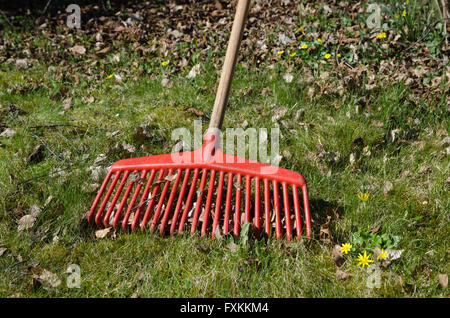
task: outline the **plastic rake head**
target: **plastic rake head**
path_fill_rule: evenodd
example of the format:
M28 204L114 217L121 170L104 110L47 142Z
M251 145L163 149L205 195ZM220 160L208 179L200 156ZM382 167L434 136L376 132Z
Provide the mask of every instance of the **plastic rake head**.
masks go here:
M311 231L307 188L304 177L296 172L246 159L229 155L214 147L214 135L206 138L204 145L195 151L120 160L111 167L94 201L88 215L88 221L100 227L120 227L124 230L159 231L161 235L188 232L193 234L199 231L204 237L209 231L214 238L218 233L227 234L231 231L236 237L245 223L252 223L256 234L269 237L274 230L277 240L285 236L288 241L294 237L301 238L302 229L306 227L306 237L310 239Z

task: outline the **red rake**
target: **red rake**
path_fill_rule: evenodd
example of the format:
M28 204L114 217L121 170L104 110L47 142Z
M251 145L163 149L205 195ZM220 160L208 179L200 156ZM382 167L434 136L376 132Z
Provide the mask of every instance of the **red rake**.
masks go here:
M126 231L129 227L133 232L138 225L142 231L148 229L151 233L159 226L160 235L182 233L190 223L190 234L196 233L198 223L201 222L201 236L204 236L210 229L213 237L220 233L219 228L222 224L222 233L227 234L232 224L233 234L238 236L241 225L252 222L256 233L269 237L274 223L276 238L280 239L285 231L287 240L292 240L293 229L297 238L301 238L302 228L301 208L298 191L302 190L304 219L307 239L311 239L311 230L307 187L304 177L298 173L289 170L226 154L220 148L218 142L239 47L249 6L250 0L239 0L209 128L203 146L195 151L176 154L168 154L120 160L111 167L95 199L88 215L89 222L101 227L121 227ZM261 196L263 196L264 210L261 210ZM283 214L279 201L283 202ZM203 207L203 200L206 193L206 200ZM278 195L281 187L282 198ZM293 215L289 207L293 205Z

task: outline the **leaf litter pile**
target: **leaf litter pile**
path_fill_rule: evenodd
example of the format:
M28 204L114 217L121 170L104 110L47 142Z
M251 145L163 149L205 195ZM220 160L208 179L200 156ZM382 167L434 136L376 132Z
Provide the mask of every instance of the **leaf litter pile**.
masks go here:
M271 1L256 0L252 3L240 53L242 67L254 70L272 68L278 64L285 68L285 78L288 83L292 81L292 69L301 70L303 84L310 87L310 94L342 95L345 90L372 90L393 81L402 81L417 93L438 98L444 93L445 82L449 80L448 57L448 41L434 39L430 44L425 41L446 24L442 21L417 30L409 30L411 26L404 22L401 32L386 31L384 37L379 36L380 30L368 28L365 22L367 2L328 1L324 2L283 0ZM206 1L168 1L163 5L155 1L118 3L108 7L101 3L81 6L82 24L81 29L69 29L66 25L67 16L62 7L51 3L46 13L39 15L27 11L21 13L31 15L34 25L26 28L27 32L20 37L7 37L0 46L0 62L15 64L17 68L28 68L40 63L57 67L49 67L48 72L54 73L56 79L78 84L82 75L95 86L95 81L115 74L116 78L138 78L145 73L152 73L153 68L167 65L163 84L169 85L170 75L181 74L193 79L201 70L201 64L209 64L220 70L232 23L230 16L234 13L235 1ZM392 28L399 22L387 12L383 12L381 18ZM9 89L21 91L37 88L39 83L30 82L24 87L13 87ZM124 56L133 56L133 62L123 66ZM318 65L328 66L329 72L318 72ZM8 26L14 28L15 20L9 20ZM392 11L401 10L397 5L392 6ZM43 39L45 47L40 43L35 38Z

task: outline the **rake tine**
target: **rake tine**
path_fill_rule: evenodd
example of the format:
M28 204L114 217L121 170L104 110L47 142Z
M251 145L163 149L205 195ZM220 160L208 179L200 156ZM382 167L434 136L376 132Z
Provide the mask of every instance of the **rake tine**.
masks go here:
M307 238L310 239L311 235L310 213L309 208L309 203L308 198L307 187L305 183L302 187L303 196L305 213L306 224L306 228Z
M116 192L110 205L110 206L107 211L103 220L103 224L105 227L109 227L110 226L109 221L110 216L121 193L127 179L130 173L130 172L128 169L124 174L122 179Z
M241 174L238 174L237 177L237 181L236 200L235 208L234 223L234 233L237 237L239 235L240 215L241 192L242 178Z
M205 235L207 227L209 214L210 210L213 192L214 188L215 178L216 171L212 170L211 172L209 185L208 186L208 191L205 208L201 232L201 236L203 237Z
M164 202L165 197L171 182L170 180L166 180L156 209L155 212L153 219L151 222L150 229L150 233L154 233L153 232L157 224L158 219ZM168 176L172 175L173 171L173 169L169 169Z
M92 225L94 213L100 199L109 181L112 174L112 171L110 170L107 175L97 195L89 212L88 216L88 220Z
M187 185L189 178L190 173L190 169L187 169L185 173L184 179L182 185L177 203L172 220L170 231L171 236L175 230L176 226L176 221L177 221L180 210L184 195Z
M174 185L173 185L171 193L161 221L161 225L160 232L161 235L164 235L165 226L166 226L170 209L174 199L179 182L181 178L181 169L177 169L177 177L176 177Z
M134 204L136 201L138 196L141 191L142 185L143 184L139 183L138 184L131 199L131 200L130 204L129 204L122 221L122 229L125 231L127 228L128 224L128 220L130 217L131 211L133 208ZM147 175L148 171L147 170L143 170L145 171L142 174L141 179L144 180ZM148 181L147 184L149 184ZM150 181L151 177L149 180Z
M292 185L293 198L294 200L295 217L297 236L298 240L301 236L301 233L302 229L301 220L300 207L297 189L297 187L296 185Z
M199 173L199 169L197 167L194 171L193 181L188 195L184 210L180 221L178 233L181 234L183 233L183 230L192 200L196 185Z
M122 173L118 172L117 173L114 178L111 185L107 192L103 201L96 215L95 219L95 223L96 223L98 227L102 227L101 218L102 213L109 199L121 174Z
M264 179L264 191L265 211L265 233L267 237L270 237L270 231L271 227L270 220L270 202L269 185L269 181L268 179Z
M148 198L149 200L148 204L141 223L140 225L141 231L143 231L148 220L150 216L151 210L152 209L155 202L155 198L157 193L159 189L159 186L161 182L164 175L164 168L159 171L158 179L157 180L150 198ZM133 224L137 224L138 220L138 219L135 214L135 217L133 221Z
M284 205L285 215L285 221L286 229L287 241L290 241L292 237L291 225L290 218L289 207L288 190L287 185L284 181L282 184L283 196Z
M218 184L219 186L217 194L215 209L214 220L213 224L212 237L215 237L215 234L217 226L219 222L220 212L222 196L223 187L224 177L224 173L225 172L221 171L219 177L219 182Z
M228 232L228 228L230 212L231 198L232 191L233 185L233 175L234 174L230 173L228 175L228 183L226 201L224 218L223 231L223 233L226 235Z
M257 176L255 179L255 209L254 226L258 235L260 234L260 180Z
M250 221L250 198L251 192L250 194L251 188L251 180L249 175L246 176L246 181L245 200L245 223L249 223Z
M202 176L200 184L200 187L197 193L197 199L193 217L190 234L192 234L191 235L195 233L196 227L198 220L199 215L201 208L201 203L203 195L204 188L206 183L207 174L207 170L204 168L202 171Z
M116 213L114 217L113 223L113 227L116 228L119 220L120 218L121 212L128 198L134 184L134 182L135 181L131 180L123 197ZM141 175L140 179L145 179L145 177L147 173L146 169ZM135 173L137 173L137 171L132 172Z
M281 227L280 212L279 201L278 184L274 179L273 181L274 203L275 211L276 234L276 238L278 241L281 237Z
M135 216L133 220L138 218L144 202L148 194L149 190L150 187L153 182L154 178L156 174L156 170L152 170L151 174L144 189L144 191L138 206L135 212ZM138 184L132 199L128 208L122 224L123 229L125 229L128 223L128 220L135 202L140 192L141 184ZM132 230L133 232L135 227L136 223L136 222L132 221Z

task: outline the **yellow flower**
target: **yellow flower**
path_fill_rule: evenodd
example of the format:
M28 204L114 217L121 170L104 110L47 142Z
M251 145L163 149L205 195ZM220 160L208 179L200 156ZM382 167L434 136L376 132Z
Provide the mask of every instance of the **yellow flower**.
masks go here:
M322 41L321 37L320 39L319 37L317 40L318 43L321 43Z
M347 244L343 244L341 247L341 252L344 254L346 254L351 250L352 246L350 243L345 243Z
M326 59L329 59L331 56L332 55L328 53L324 55L325 60Z
M337 57L341 57L341 54L339 53L338 52Z
M384 259L388 258L387 257L387 252L383 249L381 249L381 250L377 257L377 260Z
M308 45L307 44L303 44L302 46L301 44L301 49L307 49L308 47Z
M403 10L401 15L404 17L406 16L406 10Z
M371 193L367 193L368 192L364 193L358 193L358 195L357 195L360 200L364 202L368 201L370 194Z
M397 19L399 18L399 15L398 14L394 14L394 18Z
M113 76L113 74L111 74L107 76L106 79L111 79Z
M290 57L295 57L297 53L298 52L294 52L290 54Z
M406 0L406 3L404 4L409 5L409 0Z
M304 27L302 26L298 28L297 31L300 32L302 31Z
M370 259L371 255L372 254L367 254L366 250L365 252L364 250L364 254L359 254L357 260L358 261L357 266L361 266L363 268L373 262L374 261Z
M383 39L387 37L386 33L384 32L380 33L375 37L378 39Z
M160 64L162 64L162 66L166 66L170 63L168 61L164 61Z
M277 54L280 55L284 54L286 52L283 50L279 51L278 50Z

